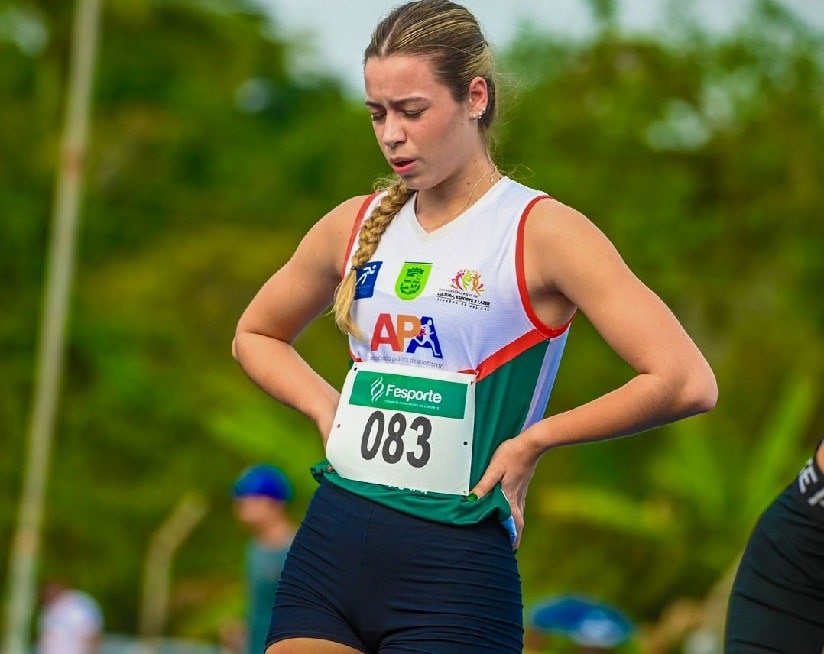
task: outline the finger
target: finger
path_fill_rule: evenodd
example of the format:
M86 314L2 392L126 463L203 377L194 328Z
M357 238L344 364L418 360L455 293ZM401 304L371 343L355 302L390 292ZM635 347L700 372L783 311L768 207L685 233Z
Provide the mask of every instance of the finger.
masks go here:
M483 497L493 490L496 485L501 481L503 475L503 471L491 463L481 478L471 490L467 498L471 500L476 500Z

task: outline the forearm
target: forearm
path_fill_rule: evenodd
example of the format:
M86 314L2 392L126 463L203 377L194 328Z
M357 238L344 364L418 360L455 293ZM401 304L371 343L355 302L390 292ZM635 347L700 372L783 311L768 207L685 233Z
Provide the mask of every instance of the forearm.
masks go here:
M541 421L525 433L533 449L542 454L551 449L565 445L605 440L649 430L695 414L710 410L714 406L716 390L712 379L685 381L678 383L667 383L652 374L639 374L623 386L576 408L553 415Z
M323 434L330 425L339 399L339 392L317 373L311 367L296 351L291 344L266 336L249 332L239 332L234 339L232 347L233 355L249 378L265 392L278 401L302 413L314 421Z

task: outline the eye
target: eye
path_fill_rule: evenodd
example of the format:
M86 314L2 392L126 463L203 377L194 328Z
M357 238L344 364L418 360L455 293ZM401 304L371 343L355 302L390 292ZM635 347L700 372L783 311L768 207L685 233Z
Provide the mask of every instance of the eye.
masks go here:
M370 112L370 117L373 123L374 122L378 122L382 120L385 116L385 112Z
M415 119L419 118L423 114L424 110L417 110L415 111L404 111L403 114L406 118L411 119Z

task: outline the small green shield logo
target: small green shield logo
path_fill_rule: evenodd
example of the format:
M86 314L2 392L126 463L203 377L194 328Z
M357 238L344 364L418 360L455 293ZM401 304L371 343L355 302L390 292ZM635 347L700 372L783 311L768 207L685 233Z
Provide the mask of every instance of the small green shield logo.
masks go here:
M425 287L432 265L431 263L409 262L405 262L402 267L396 282L395 290L398 297L403 300L411 300L419 296Z

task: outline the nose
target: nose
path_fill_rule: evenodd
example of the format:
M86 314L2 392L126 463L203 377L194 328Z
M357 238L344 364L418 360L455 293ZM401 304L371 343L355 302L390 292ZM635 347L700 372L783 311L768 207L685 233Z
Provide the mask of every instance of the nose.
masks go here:
M383 144L390 148L394 148L405 140L405 133L401 118L390 113L385 116L383 128L382 138Z

